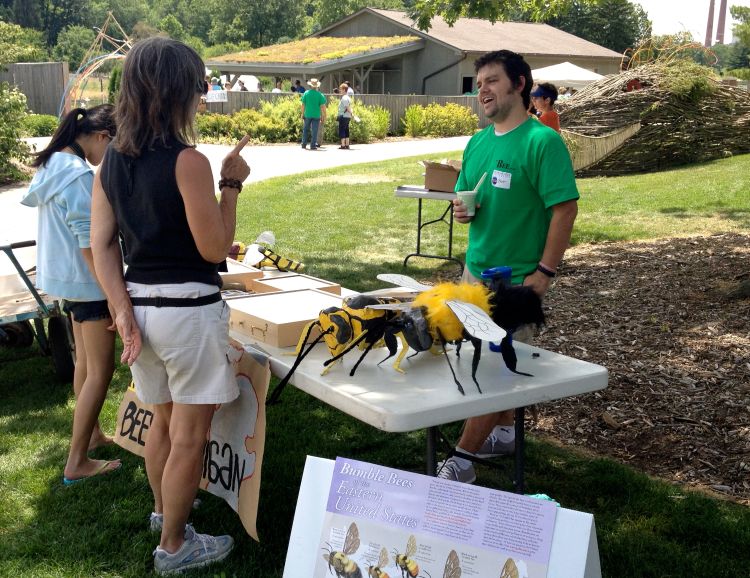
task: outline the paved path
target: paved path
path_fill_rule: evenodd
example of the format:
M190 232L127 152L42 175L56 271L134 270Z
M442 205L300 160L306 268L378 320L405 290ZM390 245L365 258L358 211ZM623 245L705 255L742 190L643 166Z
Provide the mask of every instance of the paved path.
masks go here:
M462 150L470 137L453 137L451 138L395 141L352 146L350 150L339 150L336 145L330 144L317 151L304 150L297 145L246 146L242 154L251 167L251 174L246 182L258 182L272 177L296 174L312 170L329 168L347 165L387 160L396 158ZM36 210L25 207L19 202L26 189L25 186L0 187L0 244L27 240L36 238ZM232 147L220 145L199 145L198 149L209 158L214 176L217 181L222 159ZM35 260L35 250L25 250L19 257L25 267ZM4 255L0 255L0 275L5 275L9 266ZM47 145L48 138L27 139L40 149Z

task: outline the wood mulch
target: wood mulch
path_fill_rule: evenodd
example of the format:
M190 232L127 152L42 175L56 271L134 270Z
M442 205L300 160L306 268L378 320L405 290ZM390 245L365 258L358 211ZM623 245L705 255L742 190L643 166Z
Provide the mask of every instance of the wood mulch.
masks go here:
M650 242L612 243L574 247L567 252L560 275L545 302L549 322L536 342L543 348L602 365L609 369L609 386L602 391L540 405L538 423L530 425L530 431L613 458L645 472L676 483L701 488L750 506L750 261L750 235L726 233L709 236L664 239Z

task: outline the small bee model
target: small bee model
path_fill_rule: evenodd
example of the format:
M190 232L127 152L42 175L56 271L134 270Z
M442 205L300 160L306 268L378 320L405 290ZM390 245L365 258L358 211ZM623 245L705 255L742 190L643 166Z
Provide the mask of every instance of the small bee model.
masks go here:
M377 566L372 566L372 565L368 567L368 578L391 578L383 569L387 566L388 562L388 553L385 547L383 547L380 552L380 554Z
M341 552L333 551L332 547L328 544L329 549L327 553L323 554L323 558L328 562L329 571L333 570L335 574L336 578L362 578L362 574L358 565L349 557L357 551L360 545L359 533L356 525L353 521L349 527L346 536L343 548Z
M443 575L443 578L461 578L462 572L458 556L455 550L451 550L447 558L445 567Z
M415 535L410 535L407 544L405 552L402 555L395 551L394 560L396 564L401 571L401 578L416 578L419 574L419 566L416 561L411 558L416 552L417 546Z

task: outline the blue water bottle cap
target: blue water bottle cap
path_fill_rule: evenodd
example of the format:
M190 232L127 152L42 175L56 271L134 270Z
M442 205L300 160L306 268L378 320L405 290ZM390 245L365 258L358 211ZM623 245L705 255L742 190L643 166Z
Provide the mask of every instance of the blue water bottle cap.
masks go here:
M482 279L489 280L493 279L500 278L508 285L510 285L512 276L512 267L508 266L499 266L486 269L482 272L480 276Z

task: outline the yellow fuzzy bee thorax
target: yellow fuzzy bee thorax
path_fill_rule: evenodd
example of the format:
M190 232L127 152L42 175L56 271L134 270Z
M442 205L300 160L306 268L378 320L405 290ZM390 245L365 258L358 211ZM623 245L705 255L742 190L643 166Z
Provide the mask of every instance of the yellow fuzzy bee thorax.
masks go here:
M463 283L442 283L417 295L413 302L413 307L422 307L426 312L426 317L430 327L434 333L433 338L438 339L436 332L439 330L443 338L447 341L454 341L463 338L463 325L445 302L449 300L456 300L470 303L482 309L489 315L491 311L490 300L490 290L483 285Z

